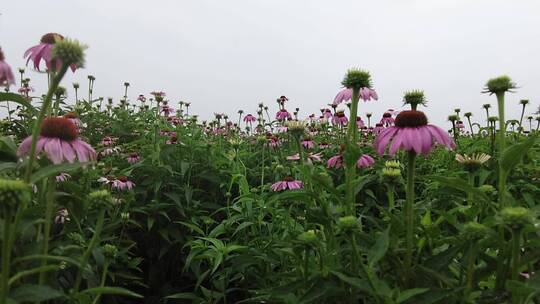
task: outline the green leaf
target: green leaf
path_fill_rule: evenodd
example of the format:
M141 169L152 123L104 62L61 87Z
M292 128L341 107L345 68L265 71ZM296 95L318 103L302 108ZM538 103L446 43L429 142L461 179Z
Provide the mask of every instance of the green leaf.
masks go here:
M96 295L101 294L115 295L132 297L137 298L143 298L143 296L124 288L118 287L96 287L94 288L90 288L80 292L79 294L94 294Z
M199 298L196 294L189 292L182 292L184 293L179 293L175 294L165 297L167 299L179 299L194 300L201 301L204 299L200 297Z
M359 277L351 277L337 271L331 271L331 273L335 275L337 277L342 281L346 283L363 291L367 292L371 294L375 293L375 291L371 288L366 280L358 278Z
M404 302L413 297L417 295L422 294L428 291L430 289L428 288L415 288L413 289L409 289L404 291L400 293L399 297L396 299L396 303L400 303Z
M501 157L500 162L501 168L507 173L513 169L521 160L527 153L528 151L536 142L538 135L533 135L525 141L517 144L512 145L504 150Z
M379 235L378 234L377 239L373 247L369 249L368 256L368 263L370 267L373 267L379 260L383 258L387 251L389 246L389 239L390 225L386 230Z
M36 112L36 109L30 104L26 98L19 94L4 92L0 92L0 102L5 101L11 101L22 105L28 109L33 112Z
M14 290L10 293L10 297L20 302L40 302L58 298L63 297L65 295L61 292L48 286L44 285L25 284L20 286Z
M477 197L482 199L485 201L490 201L489 197L483 192L477 188L472 186L466 181L460 178L449 177L439 176L431 176L432 179L440 183L445 186L446 186L469 193L471 193Z
M33 174L32 175L30 182L34 184L43 179L50 177L55 176L63 172L68 173L72 172L86 165L86 163L68 163L64 164L52 165L42 168Z

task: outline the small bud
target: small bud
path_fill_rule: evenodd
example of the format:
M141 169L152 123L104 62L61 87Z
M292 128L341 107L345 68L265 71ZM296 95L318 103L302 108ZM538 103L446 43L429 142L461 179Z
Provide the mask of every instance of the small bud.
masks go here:
M498 216L503 224L507 225L512 229L520 229L527 225L532 224L534 220L531 210L523 207L507 207L499 212Z
M118 255L118 249L116 246L109 244L105 244L103 247L103 253L105 257L114 260Z
M301 233L297 238L300 242L307 246L314 246L316 243L318 239L318 238L314 230L308 230L308 231Z
M30 202L30 195L29 186L25 183L18 180L14 180L0 179L0 204L8 207L9 208L17 208L21 204Z
M112 200L111 194L106 190L98 190L91 192L88 196L91 206L96 206L97 208L106 207L110 206L113 203Z
M351 216L346 216L338 218L338 225L340 229L344 232L347 232L356 231L360 229L360 224L358 220L359 219L354 216L350 215Z

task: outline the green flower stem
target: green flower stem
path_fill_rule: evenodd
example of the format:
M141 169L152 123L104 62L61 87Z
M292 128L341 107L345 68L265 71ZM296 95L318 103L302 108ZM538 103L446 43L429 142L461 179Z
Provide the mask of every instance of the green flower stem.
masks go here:
M519 273L520 255L521 245L520 247L521 240L521 236L522 232L520 228L512 230L512 261L511 280L518 280ZM512 303L517 304L521 303L519 294L512 292Z
M26 170L24 181L29 184L35 158L36 146L38 137L41 127L43 121L47 112L51 105L52 99L54 93L68 69L68 65L63 63L60 70L54 77L48 91L39 114L33 128L32 139L29 155L29 158Z
M73 290L74 290L74 294L78 292L82 279L82 275L87 264L94 247L97 245L100 234L103 227L105 214L105 210L106 209L102 208L99 213L96 224L93 236L88 246L81 259L79 270L76 277Z
M373 280L371 272L361 260L361 256L357 247L356 241L356 237L353 232L350 236L351 247L353 251L352 258L352 264L354 276L358 276L358 266L359 264L365 274L369 284L373 292L375 300L375 303L380 303L380 299L376 296L377 290L376 286Z
M50 177L48 182L47 189L47 193L45 199L45 210L44 229L42 241L42 253L44 256L48 254L49 248L49 240L50 236L52 219L54 208L55 182L54 177ZM40 272L39 279L39 285L44 285L46 277L46 272ZM42 268L47 265L47 259L43 258L41 264Z
M390 213L395 207L395 188L394 184L388 184L387 187L387 196L389 209Z
M475 187L475 181L474 183L475 175L473 172L469 172L468 179L469 184L473 187ZM471 192L467 192L467 203L469 207L472 207L473 205L473 193Z
M108 272L109 264L110 266L110 261L108 260L106 260L104 264L102 274L100 283L100 287L105 287L106 280ZM101 296L101 294L98 294L92 303L93 304L98 304Z
M518 134L521 134L523 130L522 124L524 116L525 108L526 108L526 104L523 104L520 118L519 123L519 130Z
M261 178L260 182L261 190L264 184L265 172L265 155L266 147L264 143L262 146L262 151L261 168Z
M357 140L357 128L356 123L357 111L359 99L359 92L360 88L352 88L352 97L350 114L349 123L347 129L347 137L346 141L347 145L351 147L356 144ZM355 197L353 183L356 173L356 167L355 163L348 164L346 160L346 170L345 174L346 182L346 200L348 212L350 214L355 215Z
M467 117L468 123L471 131L471 135L473 138L475 134L474 133L474 132L471 121L470 117Z
M309 267L309 254L310 250L308 246L305 246L304 253L304 281L306 288L308 285L308 281L309 275L308 271Z
M407 275L411 276L412 258L414 247L414 203L415 197L414 188L415 168L416 154L413 150L408 152L407 175L406 202L405 208L406 226L406 249L405 264Z
M505 201L506 174L501 165L500 161L502 154L506 147L505 138L506 123L505 121L504 92L496 94L498 104L499 122L499 136L498 141L499 163L498 198L499 208L501 209L506 206Z
M469 258L467 264L466 284L465 289L465 293L464 300L465 300L469 297L471 290L472 292L474 282L474 278L475 264L478 250L477 245L474 240L470 245L470 249Z
M11 213L9 207L4 207L4 213L3 211L4 219L3 235L2 244L2 263L0 287L0 303L6 303L6 299L9 292L9 287L8 282L10 275L10 266L11 248L9 240L10 239Z
M518 278L519 273L520 255L521 245L520 247L521 239L521 229L513 229L512 232L512 271L511 276L512 280L517 280Z
M351 260L352 267L352 271L355 276L358 275L358 264L360 260L359 252L356 243L356 239L354 233L348 233L349 237L350 244L352 249Z

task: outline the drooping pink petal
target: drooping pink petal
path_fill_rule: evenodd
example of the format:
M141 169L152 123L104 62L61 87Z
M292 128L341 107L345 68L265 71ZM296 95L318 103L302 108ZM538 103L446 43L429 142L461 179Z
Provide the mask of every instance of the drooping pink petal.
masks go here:
M44 150L47 156L54 164L58 164L62 163L63 157L62 148L60 139L56 138L50 138L46 144L44 146Z

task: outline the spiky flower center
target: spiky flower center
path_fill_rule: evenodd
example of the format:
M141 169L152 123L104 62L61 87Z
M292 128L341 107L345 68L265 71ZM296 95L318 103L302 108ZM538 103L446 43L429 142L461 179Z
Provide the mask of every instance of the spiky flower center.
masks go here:
M48 33L44 35L43 35L40 41L41 43L50 44L55 44L57 40L63 40L64 38L63 36L57 33Z
M125 183L126 181L127 183L128 179L126 176L120 176L116 178L118 179L116 180L118 180Z
M345 117L345 113L340 111L341 112L337 112L336 115L337 117L341 118Z
M383 115L384 118L388 118L392 116L392 114L388 112L385 112Z
M74 123L67 118L61 117L49 117L51 118L46 118L43 122L40 133L41 136L51 138L56 138L67 141L71 141L75 140L78 136L78 131Z
M0 48L0 61L4 61L5 60L5 56L2 50Z
M289 182L293 182L294 180L294 178L290 176L286 176L284 179L284 181Z
M402 128L405 127L418 127L427 125L428 121L426 116L423 112L414 110L408 110L400 112L397 116L395 120L395 125Z

